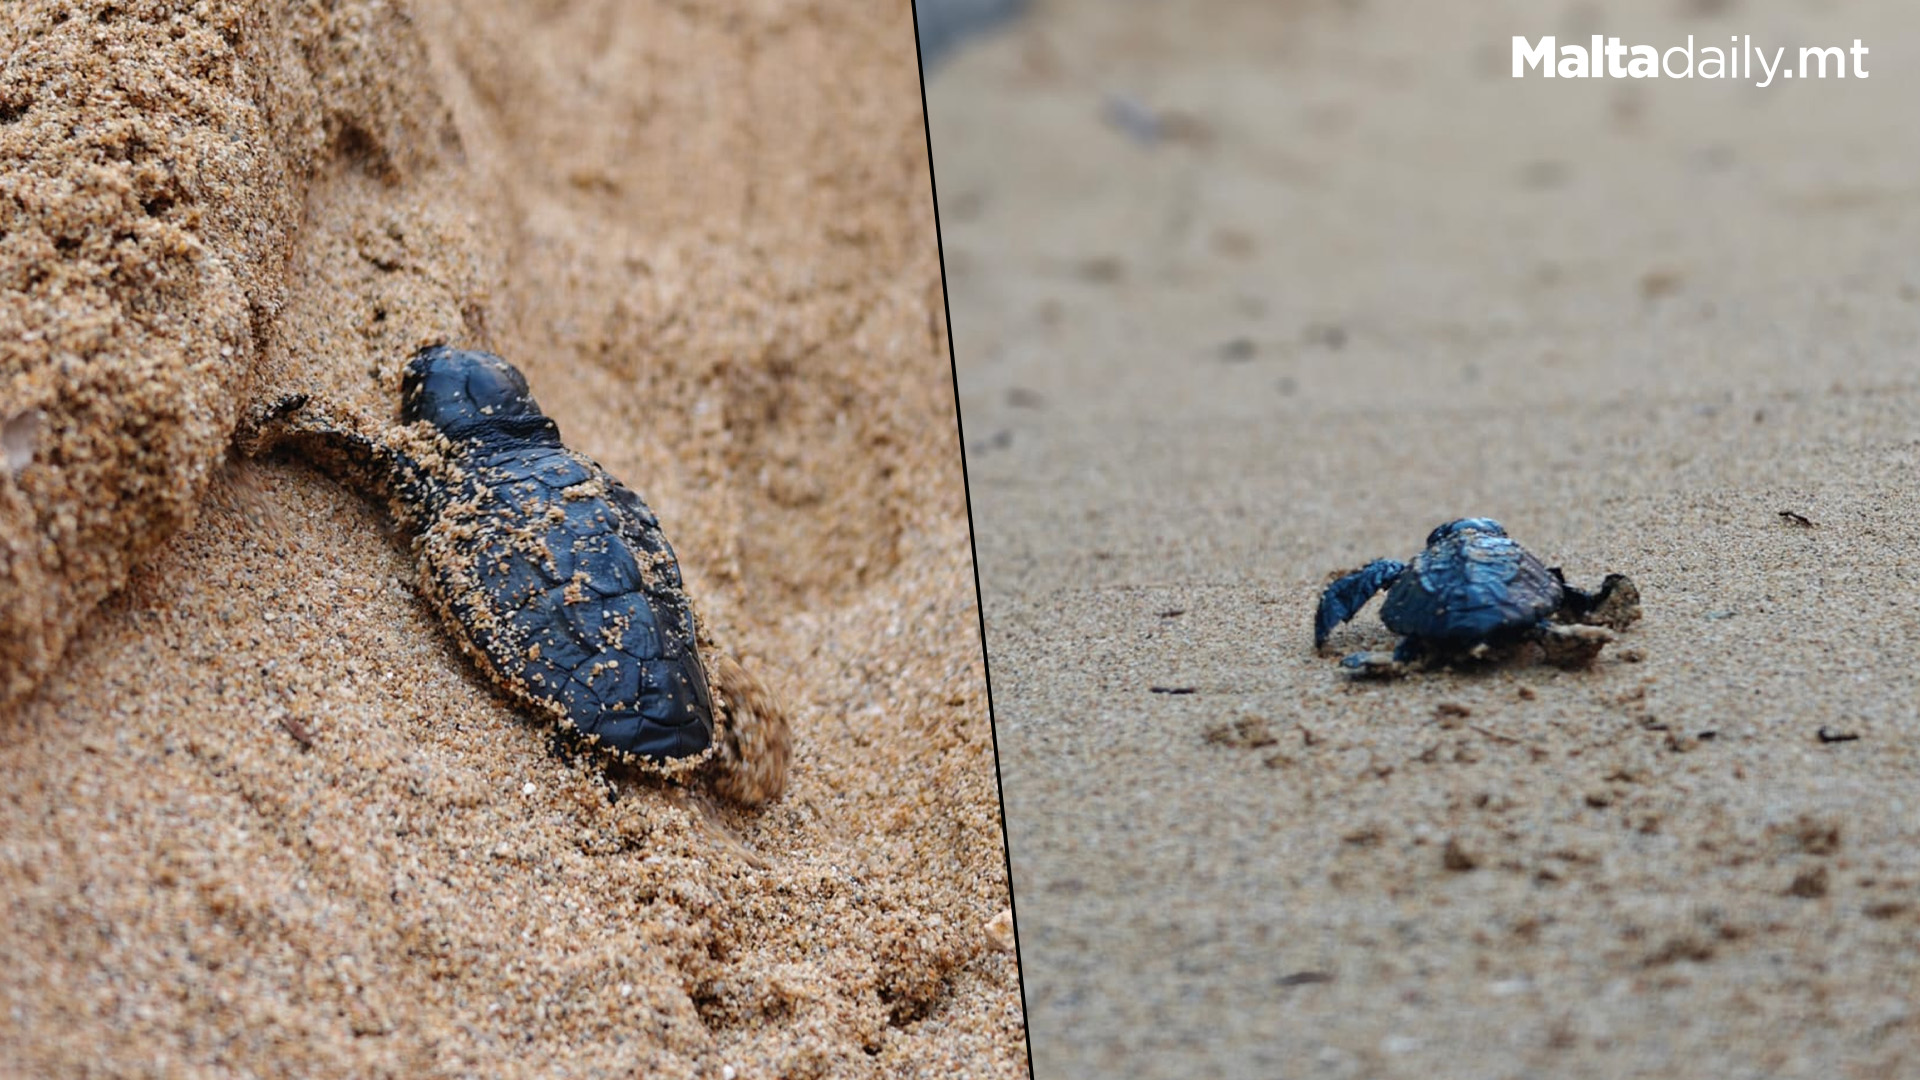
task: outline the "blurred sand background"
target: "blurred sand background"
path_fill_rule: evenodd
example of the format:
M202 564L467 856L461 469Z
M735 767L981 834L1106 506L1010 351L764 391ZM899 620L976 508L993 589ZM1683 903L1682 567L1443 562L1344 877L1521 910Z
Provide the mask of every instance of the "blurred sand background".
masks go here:
M1920 1074L1920 505L1913 495L1920 455L1920 184L1912 106L1920 97L1920 13L1908 4L1667 0L1615 4L1053 0L951 56L927 86L1036 1076L1891 1077ZM1406 559L1435 523L1484 514L1580 582L1621 570L1638 579L1647 617L1589 672L1523 666L1358 685L1310 648L1309 619L1326 576L1384 554ZM1511 79L1510 38L1518 33L1673 45L1746 34L1765 47L1867 44L1869 80L1780 83ZM1339 651L1389 645L1375 606L1333 641Z
M10 3L0 29L0 408L8 449L0 496L0 1074L12 1076L1013 1076L1026 1071L1017 967L981 928L1009 905L909 7L342 0L283 4ZM450 338L516 360L569 440L644 495L666 525L703 618L793 706L798 746L786 798L754 812L572 757L490 691L418 597L409 550L378 508L295 460L227 461L228 433L247 403L301 390L372 427L394 420L400 367L418 344Z

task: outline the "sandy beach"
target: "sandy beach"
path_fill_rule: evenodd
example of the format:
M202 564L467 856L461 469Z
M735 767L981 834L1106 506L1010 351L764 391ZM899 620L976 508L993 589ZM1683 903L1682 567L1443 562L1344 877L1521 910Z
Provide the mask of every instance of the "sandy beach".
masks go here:
M1175 1077L1897 1077L1920 1070L1920 506L1913 495L1920 456L1920 214L1909 106L1920 89L1920 19L1894 2L1810 6L1742 0L1607 4L1122 4L1056 0L951 57L927 84L1035 1075ZM1578 583L1625 571L1640 585L1646 617L1585 672L1522 664L1355 683L1337 654L1392 644L1373 606L1316 655L1308 628L1328 575L1382 555L1408 559L1437 523L1485 514ZM1747 82L1512 79L1512 35L1677 44L1749 37L1767 47L1867 45L1869 79Z
M910 9L790 9L597 3L209 3L13 4L0 24L0 275L0 402L8 465L0 480L0 953L0 1073L23 1076L299 1076L1006 1077L1026 1074L1017 964L984 928L1009 902ZM569 441L646 497L671 539L703 622L788 702L797 738L785 797L751 811L572 752L491 689L424 602L408 544L378 507L297 459L231 455L232 425L250 404L302 392L371 430L396 422L400 368L416 346L441 339L493 350L518 363Z

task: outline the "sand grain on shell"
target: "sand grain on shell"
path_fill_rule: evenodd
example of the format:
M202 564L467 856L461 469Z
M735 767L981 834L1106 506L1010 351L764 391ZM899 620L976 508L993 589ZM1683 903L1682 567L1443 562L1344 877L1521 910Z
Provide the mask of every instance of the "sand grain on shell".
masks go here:
M106 106L164 111L194 71L230 91L145 143L134 168L185 178L171 208L231 284L179 294L168 323L139 319L146 286L71 290L63 309L16 288L2 319L47 319L48 334L91 333L80 368L27 349L0 371L63 440L95 440L0 480L9 534L93 497L80 468L141 491L165 490L163 514L120 500L34 583L41 644L79 628L69 648L26 657L46 677L0 719L1 926L0 1045L25 1073L142 1075L1013 1076L1025 1071L1016 967L981 928L1008 905L909 12L845 6L777 20L763 12L620 4L346 3L322 6L27 4L6 30L14 57L0 140L37 132L33 161L63 170L61 128L86 134ZM239 407L301 391L357 424L391 423L406 354L439 338L492 348L519 363L570 442L642 493L662 519L707 621L793 705L799 742L788 795L754 814L557 752L543 729L493 696L422 601L409 548L380 509L295 460L219 463ZM6 201L5 273L93 274L54 244L22 247L53 211ZM100 391L101 419L68 414L61 372L98 370L137 382ZM135 200L92 206L76 234L110 252L120 223L149 215ZM53 50L70 82L15 78L18 63ZM179 436L130 448L113 419Z

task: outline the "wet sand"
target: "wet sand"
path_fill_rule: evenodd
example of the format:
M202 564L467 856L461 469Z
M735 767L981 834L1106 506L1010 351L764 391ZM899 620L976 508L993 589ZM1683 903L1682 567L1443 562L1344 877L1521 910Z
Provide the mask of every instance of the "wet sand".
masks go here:
M909 11L784 12L502 2L209 7L192 19L161 3L24 4L6 29L0 148L9 161L1 421L39 410L29 461L0 481L8 703L0 714L0 892L6 899L0 1029L6 1067L27 1075L1014 1076L1026 1070L1017 967L986 928L1008 898ZM574 755L490 690L422 600L410 551L379 508L295 459L231 460L227 434L248 404L302 391L371 428L393 422L405 356L436 339L489 348L515 360L569 440L643 495L664 522L703 620L790 703L797 743L786 797L755 811Z
M1899 4L1666 3L1566 6L1389 4L1123 5L1058 0L946 63L929 94L1036 1076L1901 1076L1920 1064L1920 675L1920 514L1914 495L1920 439L1920 213L1906 107L1920 87L1920 24ZM1372 608L1315 655L1310 620L1326 576L1378 556L1409 557L1438 522L1487 514L1578 583L1629 572L1645 596L1645 618L1586 672L1523 664L1359 684L1340 673L1338 653L1391 645ZM1667 43L1745 33L1774 46L1868 44L1870 81L1781 84L1512 80L1507 45L1515 32Z

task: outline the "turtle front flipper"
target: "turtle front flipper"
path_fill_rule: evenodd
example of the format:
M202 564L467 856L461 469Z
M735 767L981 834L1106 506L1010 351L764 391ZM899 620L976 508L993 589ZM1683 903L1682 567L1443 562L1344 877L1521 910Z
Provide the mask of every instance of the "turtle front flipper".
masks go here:
M233 436L234 446L246 457L255 457L278 446L286 436L290 416L306 408L311 397L303 392L283 396L268 404L251 408L244 413Z
M1406 564L1393 559L1378 559L1362 568L1347 574L1330 583L1323 592L1317 608L1314 631L1315 649L1323 648L1332 630L1357 614L1376 593L1393 585L1407 569Z
M1398 652L1364 651L1351 654L1341 661L1342 667L1355 677L1379 679L1396 678L1410 674L1414 669L1414 661L1401 659Z
M1564 576L1557 567L1550 571L1562 584L1564 593L1560 615L1567 621L1624 631L1642 616L1639 591L1633 581L1624 574L1608 574L1598 590L1590 593L1565 584Z
M347 486L377 495L390 509L397 521L411 532L437 514L444 501L444 485L431 480L416 458L416 452L396 440L373 438L340 421L304 393L287 395L248 413L235 435L235 445L249 458L285 447ZM440 447L420 447L429 453L440 453Z

